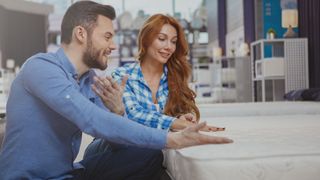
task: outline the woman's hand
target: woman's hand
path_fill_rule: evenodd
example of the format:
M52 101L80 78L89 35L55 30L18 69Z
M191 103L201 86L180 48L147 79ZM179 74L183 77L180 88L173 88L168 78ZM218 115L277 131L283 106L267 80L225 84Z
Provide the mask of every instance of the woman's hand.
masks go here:
M188 120L184 118L181 118L181 115L178 119L177 117L172 124L170 129L174 131L178 131L194 125L197 124L197 120L195 123ZM225 130L224 126L223 128L209 125L206 124L205 126L201 127L200 131L210 132L223 131Z
M219 127L208 125L204 126L204 127L200 129L200 131L211 132L224 131L225 129L225 127Z
M180 115L179 118L180 119L188 121L194 123L198 123L198 120L197 120L195 115L191 113L187 113L187 114Z
M125 87L128 76L124 76L120 85L110 77L104 77L106 78L94 76L94 83L92 86L93 91L100 97L106 107L112 112L121 115L123 115L125 111L124 105L122 99L124 88Z

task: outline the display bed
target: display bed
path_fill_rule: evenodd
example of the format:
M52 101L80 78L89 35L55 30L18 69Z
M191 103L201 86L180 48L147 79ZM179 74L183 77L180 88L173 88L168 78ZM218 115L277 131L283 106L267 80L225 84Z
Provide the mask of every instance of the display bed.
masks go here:
M247 104L243 111L238 111L235 116L231 116L232 111L224 117L222 112L217 118L211 114L203 116L202 120L206 120L209 124L226 127L226 131L213 134L228 137L234 140L234 144L218 145L207 145L188 148L180 150L168 150L165 152L166 158L165 164L169 172L175 180L263 180L319 180L320 174L320 111L316 111L320 104L312 103L300 103L296 104L291 102L286 104L288 108L283 107L284 103L256 103L254 107L252 103ZM219 107L223 106L222 111L229 107L229 111L246 105L240 104L218 105L211 105L210 108L218 107L212 111L218 111ZM263 111L257 107L261 107L268 108ZM253 111L260 111L259 115ZM200 107L203 113L204 107ZM304 109L305 105L309 109Z

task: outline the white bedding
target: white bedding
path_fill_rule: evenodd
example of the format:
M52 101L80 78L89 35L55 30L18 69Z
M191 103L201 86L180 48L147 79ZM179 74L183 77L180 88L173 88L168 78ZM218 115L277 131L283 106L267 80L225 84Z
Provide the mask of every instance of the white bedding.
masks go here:
M265 115L258 116L254 113L244 115L239 112L239 115L231 116L228 114L224 117L213 117L207 116L202 119L210 124L225 127L227 131L214 134L229 137L234 140L234 144L220 145L207 145L177 150L166 151L166 165L168 170L175 180L303 180L320 180L320 111L316 111L318 104L308 103L303 104L312 109L305 109L300 105L290 103L293 109L287 111L283 111L283 116L280 112L283 107L273 104L273 107L265 104L254 106L247 106L248 109L253 108L253 109L264 106L268 106L272 109ZM271 111L277 111L276 116L272 115ZM240 107L243 105L233 104L234 107Z

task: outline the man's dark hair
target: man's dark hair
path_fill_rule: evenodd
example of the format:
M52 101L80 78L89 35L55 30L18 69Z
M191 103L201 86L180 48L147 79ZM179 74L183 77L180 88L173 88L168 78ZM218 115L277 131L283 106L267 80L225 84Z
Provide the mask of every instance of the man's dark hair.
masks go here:
M73 29L77 26L81 26L85 28L89 35L91 35L93 29L96 25L96 23L98 15L101 15L106 17L110 19L110 20L114 20L116 15L113 7L108 5L104 5L91 1L80 1L71 5L66 12L63 18L61 28L61 42L67 44L71 43Z

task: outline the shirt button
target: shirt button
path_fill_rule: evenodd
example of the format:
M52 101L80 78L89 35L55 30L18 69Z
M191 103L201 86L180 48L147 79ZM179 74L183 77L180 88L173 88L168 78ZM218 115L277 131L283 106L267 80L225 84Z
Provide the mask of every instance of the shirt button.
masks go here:
M112 78L115 78L116 73L114 72L111 73Z
M66 99L70 99L71 96L70 95L66 95L65 99L66 97Z

